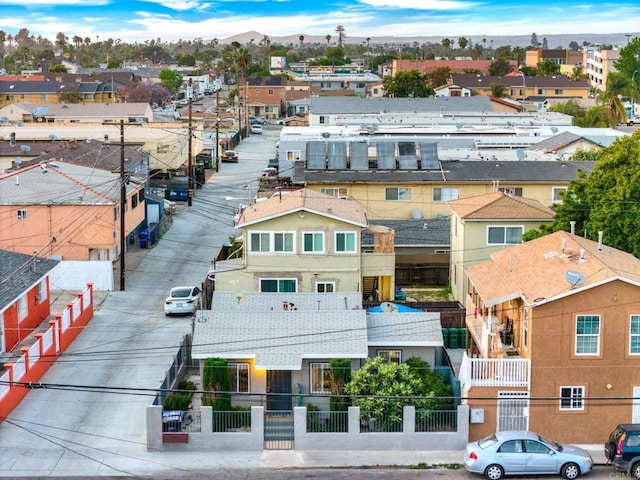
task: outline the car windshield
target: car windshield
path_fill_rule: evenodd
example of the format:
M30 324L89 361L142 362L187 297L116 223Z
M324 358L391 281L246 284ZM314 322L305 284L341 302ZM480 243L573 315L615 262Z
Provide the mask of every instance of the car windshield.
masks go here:
M498 440L494 433L488 436L483 438L478 441L478 444L480 448L484 449L496 443Z
M191 294L191 289L189 288L179 288L181 289L176 289L172 290L171 296L175 298L186 298L190 296Z

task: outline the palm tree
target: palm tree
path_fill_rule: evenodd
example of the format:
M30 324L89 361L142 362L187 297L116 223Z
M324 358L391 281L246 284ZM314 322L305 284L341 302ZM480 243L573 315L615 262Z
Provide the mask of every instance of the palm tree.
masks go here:
M597 96L598 103L603 105L607 113L611 127L616 128L619 123L626 123L626 116L625 109L622 103L621 96L631 93L633 87L629 78L618 72L612 72L607 75L606 84L606 89Z
M331 38L332 38L330 34L327 34L325 37L325 38L327 42L327 46L329 46Z
M305 36L301 34L300 36L299 34L299 48L302 48Z
M343 43L346 35L345 34L345 29L342 25L338 25L336 28L336 32L338 35L338 45L341 49L343 47Z

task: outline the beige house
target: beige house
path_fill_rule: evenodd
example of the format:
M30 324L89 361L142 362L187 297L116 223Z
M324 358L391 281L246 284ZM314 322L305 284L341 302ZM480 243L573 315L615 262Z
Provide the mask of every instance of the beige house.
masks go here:
M45 123L58 125L62 124L95 123L101 124L108 123L118 123L122 121L126 123L153 123L153 112L151 106L147 103L69 103L65 104L59 103L41 104L20 102L9 104L0 109L0 117L4 117L10 122L21 122L26 123L35 122L39 124Z
M0 176L0 216L3 220L0 232L0 249L31 255L36 252L38 256L58 258L64 260L116 260L123 248L120 242L121 222L121 182L120 173L56 161L31 166ZM128 241L133 241L134 232L145 221L144 185L131 182L126 186L125 235Z
M492 253L490 260L467 268L468 285L466 323L470 340L460 368L462 394L470 408L470 441L498 430L529 429L561 441L582 444L601 444L617 423L640 423L640 409L637 400L640 394L640 261L632 255L606 246L600 233L598 242L562 231Z
M360 292L363 298L372 297L377 300L393 300L395 255L394 254L393 230L377 225L374 230L374 247L371 252L363 252L361 248L361 231L368 226L367 217L361 206L354 202L338 198L308 189L301 189L283 193L245 207L235 226L242 231L242 248L238 258L216 262L214 269L216 291L253 292Z
M494 251L501 249L506 245L513 245L521 243L521 237L527 230L539 228L541 224L551 223L555 212L538 201L505 193L504 190L491 193L450 201L449 205L452 211L450 245L450 286L454 299L464 304L466 296L466 282L465 269L477 263L486 261Z

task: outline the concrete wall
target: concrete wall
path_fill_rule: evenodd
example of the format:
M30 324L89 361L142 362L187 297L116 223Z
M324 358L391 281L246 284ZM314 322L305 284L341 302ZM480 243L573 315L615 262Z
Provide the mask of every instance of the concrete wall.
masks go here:
M409 450L413 451L432 450L463 450L468 440L469 424L469 409L467 405L459 405L458 410L457 432L415 432L415 410L414 406L404 407L403 432L395 433L360 433L359 407L349 407L349 425L347 433L307 433L306 407L293 407L294 427L294 449L299 451L310 450ZM251 407L251 432L212 433L212 408L208 407L201 407L201 431L196 433L162 433L162 406L147 406L147 447L148 451L172 450L175 443L169 438L162 438L170 435L187 436L186 443L182 442L180 450L188 449L214 451L242 450L247 451L259 451L263 449L264 439L264 407L256 406Z
M62 261L49 273L50 285L55 286L55 290L76 290L80 291L84 289L88 283L92 283L95 291L114 291L113 265L111 261L99 261Z

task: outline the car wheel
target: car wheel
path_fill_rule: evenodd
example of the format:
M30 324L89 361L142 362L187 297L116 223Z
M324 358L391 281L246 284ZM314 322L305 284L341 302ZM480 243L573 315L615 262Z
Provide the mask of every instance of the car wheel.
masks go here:
M636 479L640 479L640 462L639 462L635 464L634 464L631 469L630 472L631 472L631 476Z
M501 480L504 476L504 470L501 466L496 464L492 464L487 467L484 474L487 480Z
M569 480L573 480L580 476L580 469L578 465L574 463L567 463L562 468L561 473L563 477Z

